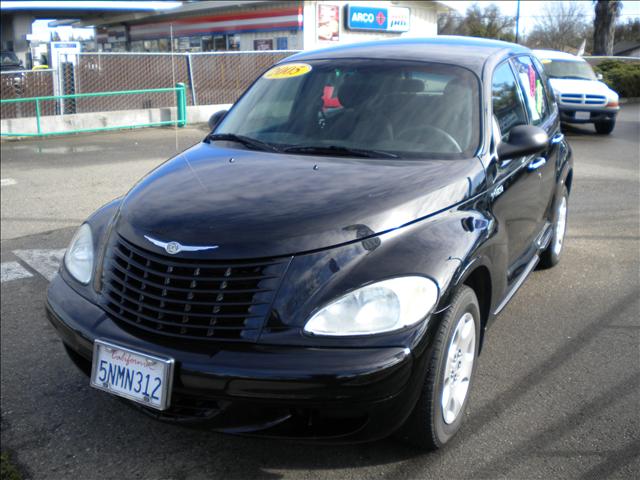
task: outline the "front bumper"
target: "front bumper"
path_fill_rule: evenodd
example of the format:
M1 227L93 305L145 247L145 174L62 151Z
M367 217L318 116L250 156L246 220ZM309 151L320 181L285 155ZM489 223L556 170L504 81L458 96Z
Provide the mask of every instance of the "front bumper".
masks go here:
M605 107L592 108L572 106L559 105L561 121L567 123L582 124L593 123L601 121L614 121L619 111L619 107L613 107L609 108ZM576 112L589 112L589 118L581 119L576 118Z
M146 412L162 419L184 422L195 421L197 425L220 431L315 440L353 442L371 440L386 437L402 424L413 408L421 390L424 368L420 368L430 349L421 347L419 356L402 347L370 348L330 348L286 347L255 344L219 344L202 349L170 347L148 342L124 331L108 317L102 309L79 295L60 277L56 276L50 285L48 293L47 316L63 341L71 358L85 373L89 372L94 340L100 338L137 350L172 357L177 361L170 410L160 413L141 408Z

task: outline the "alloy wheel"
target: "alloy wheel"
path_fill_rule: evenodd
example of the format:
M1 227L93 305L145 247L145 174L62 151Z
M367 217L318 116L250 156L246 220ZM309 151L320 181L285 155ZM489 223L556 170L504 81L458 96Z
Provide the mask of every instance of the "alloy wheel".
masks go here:
M560 204L558 208L557 218L555 227L555 231L553 247L553 253L557 256L561 251L566 228L567 210L567 199L564 195L561 200Z
M458 417L461 411L468 393L475 359L475 337L476 333L474 316L467 311L457 322L447 352L441 401L444 422L451 425Z

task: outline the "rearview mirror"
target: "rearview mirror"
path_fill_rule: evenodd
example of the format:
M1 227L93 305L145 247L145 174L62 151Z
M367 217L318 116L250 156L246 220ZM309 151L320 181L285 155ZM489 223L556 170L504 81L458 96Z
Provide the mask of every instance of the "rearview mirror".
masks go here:
M596 73L596 76L597 80L602 81L603 79L603 77L602 73Z
M497 149L497 153L500 160L506 160L527 155L531 155L540 152L546 148L549 141L547 133L541 128L529 125L520 125L512 128L509 134L508 140L499 144Z
M213 131L224 117L226 115L227 111L228 110L220 110L215 113L209 118L208 123L210 130Z

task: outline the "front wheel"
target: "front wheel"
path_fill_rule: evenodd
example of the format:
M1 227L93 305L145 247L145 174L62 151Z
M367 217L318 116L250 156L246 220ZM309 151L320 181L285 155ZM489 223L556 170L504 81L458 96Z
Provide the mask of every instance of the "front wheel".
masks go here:
M568 211L568 189L563 185L562 194L556 204L554 215L554 220L552 237L549 245L546 250L542 253L540 260L540 267L544 269L553 267L559 262L563 247L566 230Z
M473 381L479 345L480 329L480 314L478 302L474 290L463 285L454 296L451 307L447 311L437 332L431 356L427 364L427 372L420 397L413 411L399 432L401 438L419 448L431 450L440 448L452 438L461 426Z
M602 134L604 135L609 134L614 130L615 124L615 120L605 120L603 121L599 121L595 122L595 129L598 134Z

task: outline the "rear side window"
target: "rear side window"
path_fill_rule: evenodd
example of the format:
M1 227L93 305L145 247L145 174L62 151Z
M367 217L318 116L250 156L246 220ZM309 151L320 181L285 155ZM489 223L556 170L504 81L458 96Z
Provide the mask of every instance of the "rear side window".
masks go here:
M554 95L553 90L549 82L549 77L543 66L539 60L535 57L531 57L533 61L535 68L542 78L543 82L543 87L546 93L547 104L549 107L550 113L553 113L557 108Z
M543 80L538 72L534 67L533 63L530 57L526 56L521 56L514 59L514 66L516 70L527 106L532 125L540 125L549 115L549 110L546 93Z
M497 120L501 131L502 139L506 139L511 129L518 125L526 124L527 120L518 87L517 81L509 64L505 62L494 71L492 83L492 99L493 113Z

